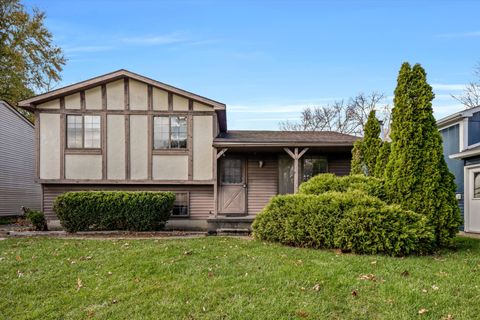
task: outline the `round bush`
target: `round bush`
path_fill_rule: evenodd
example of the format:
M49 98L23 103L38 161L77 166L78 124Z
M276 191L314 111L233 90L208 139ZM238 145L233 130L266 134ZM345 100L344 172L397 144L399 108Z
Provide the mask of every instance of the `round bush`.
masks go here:
M333 174L321 174L316 176L315 176L300 185L299 192L301 194L314 194L318 195L330 191L343 192L357 190L362 191L369 195L377 197L383 200L385 200L384 184L382 179L363 175L351 175L340 177Z
M59 218L61 223L65 230L70 232L94 230L115 230L148 231L158 230L162 228L170 216L175 198L174 194L170 192L131 192L109 191L82 191L78 192L68 192L58 196L55 200L53 208Z
M254 236L258 239L269 241L278 242L289 245L296 246L320 248L335 248L334 242L335 228L342 218L344 213L351 208L359 206L377 208L385 205L382 201L377 198L369 196L362 192L356 191L350 191L345 193L335 192L327 192L320 195L308 195L304 194L288 195L281 195L274 197L264 209L256 218L252 226Z
M347 210L338 224L335 229L335 246L344 250L350 250L355 253L364 254L376 254L381 253L394 256L402 256L417 253L426 253L431 252L434 242L434 236L431 228L427 224L427 218L414 212L401 209L401 207L396 205L387 205L379 208L357 206Z

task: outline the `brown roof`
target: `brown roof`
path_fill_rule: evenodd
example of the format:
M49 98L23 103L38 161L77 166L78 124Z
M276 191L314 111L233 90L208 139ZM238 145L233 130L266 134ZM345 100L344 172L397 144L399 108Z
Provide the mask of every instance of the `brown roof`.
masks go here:
M221 132L214 140L214 146L232 146L236 145L247 146L331 146L353 146L353 143L360 138L352 135L329 131L261 131L239 130L231 130L233 131Z

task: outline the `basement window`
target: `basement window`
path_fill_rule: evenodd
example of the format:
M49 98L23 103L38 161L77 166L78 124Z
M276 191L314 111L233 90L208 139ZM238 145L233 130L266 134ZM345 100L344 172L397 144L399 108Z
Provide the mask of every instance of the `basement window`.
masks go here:
M154 149L187 149L187 116L155 116L154 119Z
M189 194L185 192L186 193L175 193L175 200L172 211L171 216L174 217L188 217L189 215Z
M99 115L67 115L67 148L78 149L96 149L100 148L101 144L101 138L100 140L101 132L100 124L101 120Z

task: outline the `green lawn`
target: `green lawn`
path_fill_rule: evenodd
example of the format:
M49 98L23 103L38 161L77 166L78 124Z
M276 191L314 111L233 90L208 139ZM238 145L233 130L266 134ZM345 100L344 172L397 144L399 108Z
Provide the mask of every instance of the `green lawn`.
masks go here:
M281 319L446 319L449 314L455 319L479 319L480 312L480 241L463 238L456 239L456 250L428 257L393 258L381 256L359 256L328 251L292 248L250 240L234 238L209 237L195 239L115 240L10 239L0 241L0 319ZM421 309L428 310L419 315Z

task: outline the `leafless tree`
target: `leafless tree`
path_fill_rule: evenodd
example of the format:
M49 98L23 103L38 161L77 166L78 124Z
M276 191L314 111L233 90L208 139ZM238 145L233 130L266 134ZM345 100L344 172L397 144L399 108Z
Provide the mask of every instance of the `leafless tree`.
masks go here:
M478 80L470 82L466 85L462 94L458 96L452 95L452 97L464 105L468 109L478 106L480 106L480 63L474 68L474 74Z
M371 110L377 110L377 116L383 124L384 128L384 134L387 135L390 122L391 107L386 101L385 95L373 91L370 95L360 93L356 96L351 98L346 102L344 100L336 101L331 104L324 106L307 107L303 110L299 121L284 121L279 123L280 129L286 131L333 131L361 136L363 133L363 128Z

